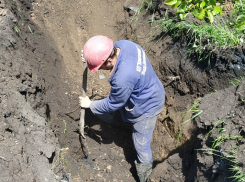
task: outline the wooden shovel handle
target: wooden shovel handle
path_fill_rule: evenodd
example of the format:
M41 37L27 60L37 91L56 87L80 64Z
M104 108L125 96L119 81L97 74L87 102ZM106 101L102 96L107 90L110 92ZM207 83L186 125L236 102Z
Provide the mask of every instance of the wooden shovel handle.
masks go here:
M83 76L82 91L82 96L84 97L86 96L87 84L87 74L88 70L87 67L87 63L85 62L83 66ZM85 140L86 137L84 135L84 131L85 115L85 110L83 107L81 110L80 119L80 123L79 121L80 127L80 133Z

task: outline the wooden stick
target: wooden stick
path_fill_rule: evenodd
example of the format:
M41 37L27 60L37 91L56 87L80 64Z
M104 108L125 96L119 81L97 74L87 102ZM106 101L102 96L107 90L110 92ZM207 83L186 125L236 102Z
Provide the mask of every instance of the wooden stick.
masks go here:
M87 84L87 65L86 60L83 66L83 79L82 92L82 96L84 97L86 96ZM80 120L79 125L80 123L80 133L85 140L86 137L84 135L84 130L85 114L85 109L83 108L81 108Z
M65 115L71 114L72 113L76 111L80 108L82 107L80 106L79 106L73 110L69 112L66 112Z

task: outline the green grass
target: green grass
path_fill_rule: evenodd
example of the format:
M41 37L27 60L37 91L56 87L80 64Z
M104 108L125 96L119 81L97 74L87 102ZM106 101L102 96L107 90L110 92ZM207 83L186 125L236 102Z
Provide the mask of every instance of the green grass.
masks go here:
M14 30L17 34L21 33L20 29L19 29L17 25L16 27L15 25Z
M178 37L182 34L186 35L185 39L187 40L189 48L188 53L191 54L196 54L198 58L198 62L202 61L210 57L211 53L217 48L223 48L223 49L231 47L241 46L244 43L240 40L245 40L245 36L242 30L232 29L224 22L225 21L221 18L215 22L211 25L205 22L203 25L197 25L187 19L186 21L175 22L174 18L165 17L165 18L151 22L154 27L155 31L155 36L154 34L150 37L157 37L157 33L161 32L160 40L166 35L170 35L174 38Z
M30 32L37 41L38 39L35 35L33 31L29 25L27 25L28 28Z
M200 101L201 100L199 100L195 102L188 111L185 112L185 114L182 119L184 121L181 124L181 125L178 136L176 146L177 147L182 136L184 124L190 121L200 115L203 111L204 110L199 110L197 109L199 105ZM187 119L186 118L189 113L191 113L193 116L191 118Z
M224 136L220 136L218 137L214 140L212 145L211 148L215 149L216 148L220 145L227 140L240 140L244 137L240 136L230 136L226 135Z
M240 136L231 136L227 134L224 133L226 133L226 129L221 125L227 125L227 123L223 120L218 120L214 125L211 130L207 133L206 137L209 137L214 130L217 130L217 135L221 135L217 137L213 142L211 148L214 149L215 149L224 142L228 140L240 140L244 137Z
M231 168L228 169L233 173L233 176L229 177L233 179L233 181L240 182L244 182L245 180L245 174L241 171L240 167L232 165Z
M33 31L32 30L28 24L28 29L29 29L32 35L34 35Z
M241 76L236 78L234 78L231 82L230 80L230 84L234 86L238 84L244 80L245 79Z
M56 51L56 50L53 45L49 44L51 48L55 51Z
M224 20L221 16L217 16L214 21L212 25L204 21L202 25L197 25L195 24L187 18L183 22L178 18L177 14L173 17L169 17L168 12L159 20L154 20L152 17L152 20L148 22L151 23L152 30L150 31L152 32L148 39L152 39L161 40L164 36L169 35L175 38L185 35L186 41L187 39L189 49L188 51L189 55L195 54L197 58L198 62L206 60L210 63L210 57L213 52L218 48L229 48L243 45L245 40L245 0L241 0L242 4L236 2L234 5L234 13L230 13L230 17L228 20ZM142 0L142 4L137 13L137 16L144 11L149 12L154 16L154 10L152 7L153 1Z
M52 171L55 167L60 166L64 167L63 166L69 167L68 166L68 164L66 160L65 161L65 156L64 155L67 150L69 150L69 148L64 148L60 149L61 153L60 156L55 162L52 166L51 169Z
M215 156L219 158L228 162L225 166L230 166L229 169L232 175L228 178L232 178L234 182L240 182L245 181L245 175L242 171L240 167L240 162L238 158L236 157L237 155L237 150L240 146L239 140L240 141L244 138L241 136L234 136L226 134L226 130L222 127L228 124L223 120L218 120L214 125L210 131L206 134L206 138L210 136L215 129L217 134L218 135L216 139L214 139L210 148L202 149L196 149L199 150L204 151L204 153ZM237 140L236 145L234 146L229 146L231 147L230 151L227 151L227 148L224 148L220 147L221 144L230 140ZM220 149L220 148L222 148L222 155Z
M206 137L210 136L214 129L223 124L228 124L223 120L218 120L213 127L207 134Z
M207 154L212 155L213 155L220 158L220 159L228 161L234 165L238 165L239 163L239 161L235 156L229 155L229 153L223 151L222 153L224 154L220 154L220 151L218 150L213 149L209 148L205 148L207 149L196 149L194 150L202 151Z
M14 42L9 39L8 39L10 42L12 46L14 46Z
M67 127L66 129L67 124L65 120L63 120L64 126L65 127L63 131L63 133L66 133L67 129Z
M240 93L239 94L241 102L245 102L245 96Z

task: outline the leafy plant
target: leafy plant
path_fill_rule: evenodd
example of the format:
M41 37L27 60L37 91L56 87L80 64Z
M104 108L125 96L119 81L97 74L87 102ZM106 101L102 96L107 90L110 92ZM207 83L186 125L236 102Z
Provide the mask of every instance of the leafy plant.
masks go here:
M140 7L136 13L136 15L139 15L141 11L142 13L143 8L144 9L147 11L152 8L153 2L152 0L143 0Z
M160 39L162 39L165 35L169 34L174 38L178 37L184 34L189 47L188 50L189 55L195 55L199 63L204 60L208 60L208 65L210 65L210 58L213 52L218 48L225 48L238 46L243 44L242 40L245 38L245 36L241 30L234 29L230 29L230 28L227 24L222 18L218 18L216 22L212 25L205 23L202 25L197 25L187 19L188 20L177 22L173 18L169 18L166 14L166 16L159 20L155 20L151 22L155 30L152 34L156 37L160 37L156 35L158 35L159 31L161 35Z
M185 19L188 13L192 13L195 17L201 20L205 18L208 18L211 24L212 24L214 20L214 16L218 14L222 14L222 7L216 3L216 0L192 0L186 0L188 1L180 0L168 0L164 2L164 3L171 6L171 8L177 8L177 15L178 13L181 20Z
M235 28L239 30L245 30L245 4L242 3L242 1L238 2L237 0L234 4L234 9L233 13L232 13L230 18L231 20L234 19L234 21L229 21L228 24L233 28Z

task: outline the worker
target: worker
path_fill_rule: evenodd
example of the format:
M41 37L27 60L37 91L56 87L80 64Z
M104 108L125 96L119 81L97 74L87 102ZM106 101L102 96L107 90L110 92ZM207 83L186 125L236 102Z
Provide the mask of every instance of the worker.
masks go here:
M112 113L119 110L123 121L132 123L133 127L132 135L133 141L137 154L137 158L134 163L136 167L137 173L141 182L145 182L152 171L152 164L153 160L152 153L150 146L151 140L157 117L163 109L165 101L165 93L164 88L154 71L148 59L144 50L136 43L126 40L119 40L113 45L112 39L106 36L98 35L91 38L85 43L83 51L83 56L87 63L89 69L93 72L95 72L100 69L103 70L109 70L110 76L108 80L111 86L109 97L99 100L92 101L87 97L79 97L79 103L82 108L90 108L93 113L97 115L102 115L108 113Z

